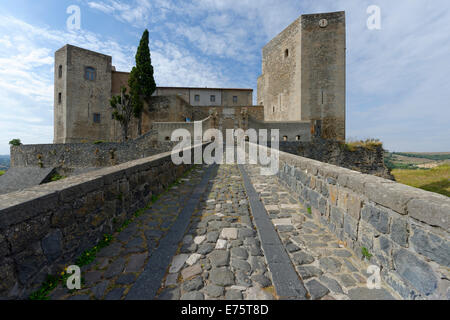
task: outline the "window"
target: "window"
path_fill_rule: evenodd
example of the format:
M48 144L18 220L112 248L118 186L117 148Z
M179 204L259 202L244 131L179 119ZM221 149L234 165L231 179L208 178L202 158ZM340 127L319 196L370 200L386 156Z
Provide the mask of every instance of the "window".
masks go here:
M200 95L195 95L195 98L194 98L196 102L199 102L200 100Z
M98 113L94 113L93 115L93 119L94 123L100 123L101 121L101 115Z
M288 140L288 136L283 136L283 141L287 141Z
M237 103L238 101L238 97L237 96L233 96L233 103Z
M301 138L300 135L297 135L296 137L296 141L300 141Z
M86 67L85 70L85 79L87 80L94 81L96 77L96 70L94 68L90 67Z
M284 54L285 56L286 59L289 55L289 51L290 50L286 49Z
M60 93L62 92L58 93L58 104L61 104L62 102L62 93Z
M213 102L217 101L215 99L215 95L211 95L210 97L210 101Z
M62 76L62 65L60 65L58 69L58 77L61 78Z
M273 113L275 113L275 106L273 106Z

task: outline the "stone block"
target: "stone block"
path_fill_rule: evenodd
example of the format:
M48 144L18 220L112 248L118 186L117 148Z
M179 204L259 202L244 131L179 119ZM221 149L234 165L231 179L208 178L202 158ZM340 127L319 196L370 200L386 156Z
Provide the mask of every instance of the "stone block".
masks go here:
M408 238L409 236L408 223L406 219L392 217L391 230L391 232L390 236L393 241L400 245L404 247L408 247Z
M365 190L364 194L372 201L383 206L391 209L403 215L407 214L407 202L416 197L417 193L417 189L396 183L390 182L387 180L381 179L385 181L369 182L365 184ZM376 181L375 177L370 179Z
M379 208L366 204L363 208L361 212L361 218L365 221L372 225L376 230L384 234L389 233L389 214L385 211Z
M18 252L24 249L29 246L29 244L42 238L49 232L50 228L50 216L42 214L43 215L38 216L31 220L24 222L20 223L12 228L8 229L6 233L6 237L11 246L11 250L13 253Z
M63 237L61 231L58 229L50 232L47 236L42 239L41 244L42 249L47 259L50 263L54 262L57 258L61 256L62 252L62 245Z
M347 211L354 219L358 220L360 219L360 215L362 204L362 202L359 196L353 193L349 193L348 195L347 206Z
M351 215L347 214L345 214L344 219L344 232L353 240L357 240L358 232L358 220L354 219Z
M414 254L403 248L398 250L394 251L393 256L395 268L400 277L406 280L409 284L420 292L427 296L433 294L437 288L438 279L429 264L419 258Z
M336 207L332 206L331 209L331 214L330 218L333 223L335 224L337 228L342 228L343 226L344 218L344 214L342 210Z
M416 252L434 261L443 266L450 267L450 243L449 238L445 238L429 232L425 231L418 226L415 225L411 225L412 234L410 239L410 243Z
M347 210L348 192L344 190L341 188L338 189L338 194L337 205L338 207L345 211L347 211Z
M331 203L331 205L337 205L338 195L338 190L336 186L329 184L331 185L328 185L329 194L329 198Z
M427 195L419 198L413 199L407 203L407 208L409 216L413 218L426 223L432 226L436 226L442 228L448 232L450 229L450 199L443 196L436 195Z

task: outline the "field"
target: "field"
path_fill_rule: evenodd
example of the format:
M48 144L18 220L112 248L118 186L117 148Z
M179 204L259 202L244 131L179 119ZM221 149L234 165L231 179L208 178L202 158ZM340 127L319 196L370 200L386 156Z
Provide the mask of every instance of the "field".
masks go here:
M0 170L0 176L2 176L5 172L6 171Z
M386 165L392 169L392 172L397 182L425 190L442 194L450 197L450 153L388 153L385 157Z

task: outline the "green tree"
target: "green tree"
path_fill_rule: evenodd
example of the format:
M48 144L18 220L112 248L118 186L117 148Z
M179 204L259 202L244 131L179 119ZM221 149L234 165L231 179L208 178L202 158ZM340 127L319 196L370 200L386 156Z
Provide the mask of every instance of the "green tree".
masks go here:
M142 114L144 106L144 101L149 103L152 95L156 89L156 84L154 78L154 71L151 60L149 45L149 31L146 29L143 34L135 57L136 65L131 72L129 80L130 94L132 98L133 108L133 116L138 119L138 134L142 135Z
M123 140L124 141L128 140L128 134L131 118L133 114L133 108L132 99L131 95L126 93L126 88L121 86L121 91L120 95L114 96L110 99L110 104L113 109L113 118L121 123Z

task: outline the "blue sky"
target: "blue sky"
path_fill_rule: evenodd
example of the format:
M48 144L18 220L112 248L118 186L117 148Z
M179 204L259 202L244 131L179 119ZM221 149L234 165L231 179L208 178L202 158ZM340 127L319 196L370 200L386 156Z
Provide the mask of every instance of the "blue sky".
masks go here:
M390 151L450 152L450 4L448 0L373 0L195 0L185 1L163 0L52 0L0 0L0 154L9 154L8 141L19 137L26 144L51 143L53 139L53 69L54 51L68 43L111 55L118 70L129 71L134 63L134 54L143 30L148 27L150 34L150 46L157 84L162 86L247 87L256 89L256 80L261 72L261 48L301 14L346 10L347 21L347 136L352 139L379 138ZM72 4L81 8L81 30L69 31L66 26L67 15L66 10ZM378 5L381 10L381 30L369 30L365 24L369 15L366 11L369 5Z

